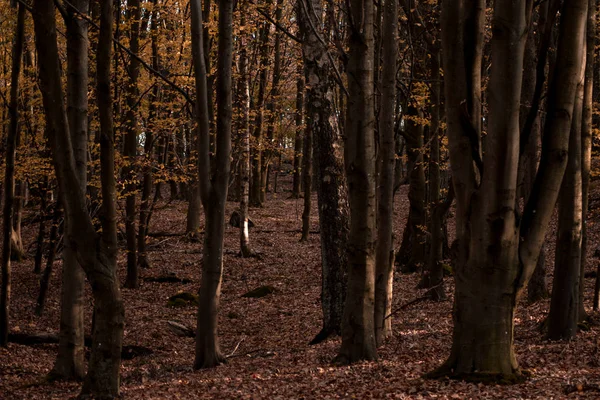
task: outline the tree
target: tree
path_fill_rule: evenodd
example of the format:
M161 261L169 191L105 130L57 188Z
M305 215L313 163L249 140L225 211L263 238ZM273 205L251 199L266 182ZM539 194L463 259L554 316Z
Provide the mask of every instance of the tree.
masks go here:
M378 192L376 264L375 297L375 324L377 343L380 344L383 340L391 335L391 312L393 275L393 200L395 154L395 114L396 86L397 28L397 0L385 0L383 15L383 36L387 38L383 43L383 65L381 91L382 91L379 133L379 145L378 164L379 178L377 184Z
M513 347L514 312L518 298L533 272L556 201L567 162L568 139L577 83L581 69L587 7L587 0L574 1L563 5L555 71L549 85L547 113L540 164L531 195L524 210L522 218L518 218L515 207L517 192L517 174L519 158L519 114L525 45L528 22L531 16L532 2L496 1L494 5L491 52L492 64L489 86L489 108L483 156L479 149L480 137L480 50L484 32L483 23L484 1L443 1L442 20L446 112L453 182L457 200L456 218L458 257L455 273L454 328L451 353L446 362L429 376L450 375L455 377L518 379L520 374Z
M375 190L375 155L374 128L375 124L373 82L374 75L373 66L374 49L373 26L373 2L366 0L351 0L349 7L350 28L349 43L350 48L347 71L349 92L346 125L346 144L344 150L345 169L348 181L348 189L350 209L350 229L347 248L348 276L348 286L342 324L342 342L337 361L343 363L353 362L361 360L373 360L377 358L374 316L375 288L376 195Z
M315 27L320 26L318 16L323 14L323 8L320 0L299 0L297 5L298 21L302 39L302 48L306 86L306 115L307 135L312 135L313 141L314 182L317 190L321 244L322 282L321 301L323 313L323 327L311 343L315 344L325 339L334 333L341 333L341 325L346 287L346 246L348 231L348 206L346 182L341 154L338 126L334 125L335 115L334 94L334 66L321 32Z
M9 111L10 117L10 124L6 144L6 162L4 182L3 235L2 264L2 285L0 291L0 346L6 346L8 342L9 324L9 307L11 287L11 241L13 230L12 218L15 186L14 179L14 174L17 138L19 129L18 114L19 81L23 48L25 17L25 7L19 3L17 14L17 22L13 44L12 53L11 87Z
M206 75L203 44L201 0L191 0L192 28L192 51L196 81L196 115L198 126L198 137L199 177L200 193L205 215L205 230L203 254L203 271L199 295L198 322L196 340L196 353L194 368L211 368L225 361L220 351L217 330L217 322L223 264L223 243L225 212L230 170L232 102L232 90L233 35L232 30L233 0L219 0L219 30L217 80L217 120L216 153L213 172L210 168L210 149Z
M89 0L76 0L69 6L65 17L67 36L67 114L77 176L81 191L86 194L87 186L88 123L88 30L87 23L76 12L88 13L89 7ZM82 379L85 373L84 358L84 312L85 298L84 293L85 283L83 270L79 264L74 250L67 235L63 259L61 295L61 318L58 355L50 376L56 379Z
M137 182L137 174L135 165L137 156L137 142L138 132L137 105L139 96L138 89L138 79L140 71L140 63L136 57L139 51L139 42L141 11L140 0L131 0L126 3L130 37L130 50L132 54L128 68L129 81L126 92L127 106L125 117L127 130L124 139L123 154L126 158L126 165L123 169L123 176L126 182L126 217L125 222L127 246L127 273L125 287L130 288L137 288L139 284L139 276L137 260L136 229L135 225Z
M117 250L114 166L114 138L112 124L110 86L110 74L112 38L112 22L113 8L110 0L101 3L101 25L98 49L97 85L101 130L101 147L102 213L102 236L97 234L87 210L85 194L81 189L77 175L66 113L63 102L56 99L63 99L60 75L60 69L54 4L43 0L35 0L33 10L36 44L39 57L39 75L46 120L46 130L67 222L66 234L91 285L94 299L95 323L92 335L92 349L82 393L100 398L115 398L119 391L119 374L124 317L124 309L120 294L116 270L116 254Z

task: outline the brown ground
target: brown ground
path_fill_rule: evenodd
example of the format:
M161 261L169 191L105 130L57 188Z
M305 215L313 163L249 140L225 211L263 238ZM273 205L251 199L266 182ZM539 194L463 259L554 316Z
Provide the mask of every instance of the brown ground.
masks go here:
M151 239L151 269L142 271L144 277L173 273L192 280L190 284L142 282L140 290L123 289L126 311L124 343L150 347L155 354L123 362L121 391L124 398L163 399L213 398L217 399L376 398L566 398L565 387L574 384L600 384L600 373L597 335L600 327L593 326L570 343L552 343L544 340L536 328L549 310L549 300L527 307L521 305L516 316L516 348L520 365L533 373L532 378L524 383L511 386L485 385L445 380L434 381L421 379L422 374L437 367L448 354L452 331L451 302L414 304L393 319L394 337L379 350L379 362L361 363L347 367L334 367L329 364L339 346L338 337L313 347L307 344L320 329L320 255L318 234L312 234L309 243L298 243L303 200L288 199L288 192L270 196L265 208L250 210L257 227L251 231L252 247L262 255L259 259L238 259L238 229L229 227L226 231L226 250L220 328L222 350L231 356L227 364L211 370L193 371L191 367L194 354L193 339L175 336L167 327L166 320L176 320L189 326L195 326L195 307L167 308L167 298L179 291L196 291L199 285L201 244L186 242L182 236ZM0 399L65 399L77 395L81 383L50 383L45 380L55 357L56 345L21 346L10 343L7 349L0 349ZM32 273L33 258L14 265L11 319L14 332L57 332L59 321L60 260L56 263L45 315L38 319L33 312L38 290L38 277ZM168 205L160 204L150 231L182 232L185 228L185 202L174 202ZM418 275L396 276L395 303L399 306L419 297L423 292L416 290ZM396 237L400 238L407 214L406 187L402 187L396 202ZM595 269L598 261L593 256L600 230L595 215L590 223L589 270ZM268 283L278 289L275 293L260 299L248 299L239 297L249 290ZM586 279L586 306L590 311L594 279ZM568 397L600 398L600 393L587 390ZM25 230L25 243L32 243L35 233L32 225ZM554 249L552 243L548 251L548 269L552 270ZM318 229L315 198L312 216L313 231ZM597 208L600 194L594 191L591 207ZM124 258L122 253L119 264L123 281ZM450 278L447 293L452 294ZM232 211L237 204L229 203Z

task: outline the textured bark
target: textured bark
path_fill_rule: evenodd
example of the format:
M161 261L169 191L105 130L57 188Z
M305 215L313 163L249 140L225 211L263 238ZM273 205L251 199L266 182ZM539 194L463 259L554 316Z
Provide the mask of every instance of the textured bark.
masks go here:
M206 69L202 43L202 13L199 0L191 0L192 28L192 51L196 81L198 126L199 132L199 178L200 192L205 214L205 226L202 279L199 295L199 303L197 325L195 368L210 368L226 361L220 351L217 329L218 313L223 265L223 246L225 203L227 198L230 170L232 103L232 82L233 40L232 36L233 0L219 0L219 21L217 79L217 134L215 139L216 153L213 172L210 168L210 149L209 126L207 115Z
M393 198L395 155L395 116L397 39L397 17L398 11L397 0L386 0L383 6L383 29L382 34L386 39L382 46L383 58L383 66L381 86L381 99L379 127L378 179L377 228L375 297L375 323L376 339L378 346L392 334L392 328L390 315L392 310L393 265L394 252L393 243Z
M579 289L581 261L582 231L582 201L581 134L584 87L584 66L583 64L579 83L577 87L569 144L568 162L561 188L558 207L559 213L558 217L557 238L555 256L555 266L550 309L548 317L548 338L555 340L562 339L570 339L576 335L579 315Z
M60 83L60 69L54 4L43 0L35 0L33 13L35 26L36 45L39 57L40 82L46 119L46 129L67 222L66 234L91 285L94 298L95 322L93 330L93 343L87 373L82 390L82 395L90 395L96 398L115 398L119 391L119 373L124 317L124 310L116 274L116 254L117 248L114 167L114 137L112 131L112 123L110 89L110 54L112 43L112 2L108 0L102 3L101 29L98 50L98 100L101 128L101 178L103 203L102 220L102 238L98 237L87 210L85 194L79 185L65 108L62 101L55 101L64 97Z
M137 138L139 132L137 114L137 104L139 96L138 81L140 70L140 63L135 57L131 57L128 66L128 74L129 80L126 92L126 100L127 108L125 116L126 132L124 140L123 154L127 163L123 170L123 177L126 181L125 189L126 203L125 209L126 213L125 224L127 247L127 273L124 287L136 289L139 285L139 274L137 260L136 229L135 225L137 180L137 170L135 166L137 155ZM140 0L130 0L127 4L127 14L130 36L130 49L133 54L138 55L141 12Z
M377 358L374 317L375 285L376 202L375 179L376 168L374 134L375 119L374 115L373 70L374 43L373 32L373 2L369 0L351 0L349 13L354 24L351 28L349 43L349 57L347 70L349 95L346 125L346 142L344 151L350 208L350 228L347 250L348 272L348 287L342 325L342 342L337 361L345 363L363 360L373 360Z
M317 191L321 242L322 284L321 298L323 314L323 327L320 333L313 339L312 343L318 343L333 333L340 333L346 287L346 246L348 231L348 208L346 182L340 146L339 127L335 125L333 67L327 55L327 49L319 39L315 30L319 25L316 16L322 14L323 9L320 1L314 0L309 3L299 2L299 24L303 39L303 57L307 89L306 116L307 128L313 136L313 160L314 164L313 181Z
M24 38L25 10L24 5L18 4L17 21L12 49L12 60L11 81L10 102L9 106L10 124L6 142L6 155L4 185L3 234L2 261L1 269L2 283L0 290L0 346L7 346L8 342L9 324L9 306L11 290L11 240L13 228L13 208L15 184L14 177L16 146L19 126L18 121L18 111L19 81Z

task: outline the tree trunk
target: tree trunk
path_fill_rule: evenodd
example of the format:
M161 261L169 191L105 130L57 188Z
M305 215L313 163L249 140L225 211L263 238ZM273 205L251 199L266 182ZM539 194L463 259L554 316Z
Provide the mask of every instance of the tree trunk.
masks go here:
M217 79L217 134L215 139L216 155L213 172L210 168L210 146L207 98L206 71L202 42L202 12L199 0L191 0L192 28L192 51L196 81L197 113L199 136L198 150L200 191L206 220L203 254L203 268L199 299L196 345L194 368L211 368L226 360L220 352L217 329L218 313L223 264L223 242L225 205L229 183L230 167L232 106L232 67L233 40L232 36L233 0L219 0L219 19Z
M303 132L305 128L304 125L304 96L305 86L302 74L302 65L300 61L298 64L298 75L296 83L296 111L295 122L296 126L294 146L294 163L292 193L292 198L300 198L302 170L301 166L305 155L303 152Z
M587 261L587 216L589 205L589 187L591 168L592 145L593 127L592 123L593 113L593 98L596 30L596 0L589 0L586 43L586 59L584 91L582 111L581 144L581 164L582 186L582 241L579 296L579 322L582 322L589 317L585 309L584 304L585 282L584 278Z
M256 114L254 124L254 154L252 160L252 180L250 196L250 204L255 207L262 207L265 200L264 184L266 180L263 176L265 169L263 166L264 158L263 154L264 150L264 137L263 133L265 100L267 83L269 58L269 39L271 26L269 22L264 22L259 31L260 53L258 93L256 103ZM268 0L266 7L270 8L273 0Z
M395 155L395 120L396 78L397 38L397 17L398 11L397 0L386 0L383 6L383 36L387 38L383 44L383 64L381 92L381 111L380 115L378 167L379 175L378 183L377 235L376 258L375 299L375 323L376 339L378 346L392 334L391 323L393 276L393 260L394 256L393 239L393 198Z
M304 130L302 166L302 174L304 197L303 202L302 225L302 231L301 242L304 242L308 241L310 226L311 203L312 187L311 183L312 181L312 162L313 156L312 152L313 148L313 140L312 129L310 125L307 125Z
M59 336L59 348L56 360L50 375L53 379L82 379L85 373L84 356L84 309L85 301L84 290L85 280L84 273L77 260L77 256L68 235L64 235L65 245L63 253L63 262L61 296L61 322ZM70 7L66 21L67 37L68 78L67 83L67 113L75 163L76 172L80 189L85 194L87 185L88 97L88 32L87 23L78 16ZM89 8L89 0L78 0L73 3L77 10L87 14Z
M159 83L155 82L151 93L148 113L147 128L145 132L144 152L143 179L139 220L138 243L138 258L137 260L139 268L150 268L150 263L146 249L146 237L149 230L149 226L151 214L150 197L152 193L153 183L153 151L156 132L158 124L156 122L158 111L158 105L160 89ZM152 65L155 70L159 70L158 39L158 21L159 15L158 4L158 0L153 0L153 13L150 25L151 35Z
M431 136L431 144L429 162L429 203L431 208L429 229L430 235L430 241L429 257L425 266L423 276L419 286L423 288L431 288L430 296L433 300L438 301L445 299L445 293L443 285L443 279L444 273L442 264L443 254L443 224L448 208L445 203L440 202L440 190L441 186L440 167L440 114L441 101L440 78L440 56L439 47L433 51L431 62L431 77L432 81L431 100L431 122L430 126Z
M351 0L349 13L353 24L350 29L349 57L347 70L349 95L346 125L346 143L344 151L350 208L350 227L347 250L348 272L348 287L342 325L342 344L337 358L339 362L345 363L363 360L373 360L377 358L374 318L375 284L376 200L375 186L376 172L374 133L375 119L374 115L373 68L374 47L373 28L373 2L369 0Z
M16 147L19 126L18 121L18 111L19 81L24 38L25 8L22 4L18 4L17 22L12 50L11 88L9 109L10 123L6 144L6 156L4 186L3 233L2 268L2 285L0 289L0 346L7 347L9 329L9 305L11 290L11 241L13 226L12 221L15 183L14 182Z
M562 183L559 200L559 209L555 258L555 266L550 311L548 317L548 338L553 340L564 339L570 339L576 335L579 315L579 282L584 277L580 275L582 251L582 169L581 138L582 116L585 76L585 64L583 64L576 92L575 103L573 108L567 167Z
M465 34L463 13L484 13L484 3L479 1L466 10L458 6L462 0L443 2L442 19L446 112L454 186L457 199L456 217L458 244L458 257L455 273L454 331L451 354L443 366L429 376L446 375L471 379L514 381L520 374L513 347L514 313L518 298L534 270L552 214L566 165L569 132L577 82L580 75L587 8L587 0L578 0L565 5L561 13L561 23L556 70L549 88L546 128L540 165L531 195L520 220L516 217L517 182L519 155L519 112L527 22L531 12L532 3L498 0L494 5L492 52L488 123L483 160L478 149L477 124L472 122L472 115L461 103L472 86L464 70L463 51L470 52L478 46L463 45L471 38ZM476 33L483 37L483 28Z
M341 325L346 289L346 246L348 231L348 208L346 183L340 147L339 128L333 124L335 120L333 66L327 55L327 48L319 39L318 33L312 28L320 26L315 16L322 15L322 5L320 1L312 0L309 6L304 2L299 2L298 19L303 38L303 56L307 89L306 117L307 127L314 139L313 144L314 169L313 176L317 192L321 238L322 282L321 298L323 314L323 328L311 343L318 343L334 333L341 333Z
M43 312L48 291L57 249L57 242L59 230L60 216L60 211L58 202L53 212L52 225L50 230L46 266L40 281L40 290L37 301L36 310L36 315L41 316ZM59 334L59 344L60 342L60 332Z
M249 211L248 213L249 201L250 171L250 130L249 119L250 97L247 52L248 36L244 31L240 37L239 69L240 77L238 85L239 101L241 118L240 125L240 139L241 145L240 168L241 193L240 200L240 253L242 257L248 257L252 255L249 237ZM245 12L247 8L242 9L241 24L247 30ZM248 5L244 1L244 6Z
M128 74L129 80L126 93L127 107L125 118L127 128L124 140L124 150L123 154L126 160L126 165L123 169L123 176L126 181L125 189L126 203L125 209L126 213L125 223L127 246L127 274L125 282L125 288L139 288L139 274L137 262L136 229L135 225L137 181L137 169L135 165L137 156L137 139L138 135L137 104L139 96L138 85L138 80L140 69L140 63L135 57L131 57L128 68ZM140 0L130 0L127 4L127 13L130 32L130 50L133 54L138 55L139 49L139 36L141 13Z
M405 136L408 157L409 191L408 197L410 205L409 213L400 248L396 256L396 263L404 273L415 272L419 270L424 266L425 258L425 250L424 227L426 223L425 205L426 191L426 181L424 167L423 149L424 133L424 127L409 117L406 121ZM407 115L413 117L422 117L422 112L409 105Z
M36 45L40 62L40 84L46 117L46 129L67 222L66 233L74 249L91 285L94 298L95 320L93 331L93 344L87 373L82 390L82 395L91 395L97 398L113 398L118 396L120 359L124 319L124 312L116 271L116 254L117 248L114 167L114 138L112 127L110 84L110 73L112 37L112 21L113 9L111 0L102 2L101 28L97 55L98 86L97 90L101 129L101 178L103 203L102 222L102 238L98 237L87 210L85 194L79 185L65 108L62 101L63 94L60 82L60 69L55 20L55 4L42 0L34 0L34 15Z

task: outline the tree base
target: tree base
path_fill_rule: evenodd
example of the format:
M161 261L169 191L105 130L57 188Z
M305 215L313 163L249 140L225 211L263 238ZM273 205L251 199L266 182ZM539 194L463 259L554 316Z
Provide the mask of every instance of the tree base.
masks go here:
M196 358L194 365L194 370L213 368L223 364L227 363L226 357L219 352L214 352L209 355L204 355L200 358Z
M426 379L436 379L449 378L455 380L461 380L466 382L475 383L491 384L510 385L522 383L531 377L531 371L518 369L509 374L503 373L471 372L473 373L455 373L453 367L446 365L442 365L437 369L422 376Z

